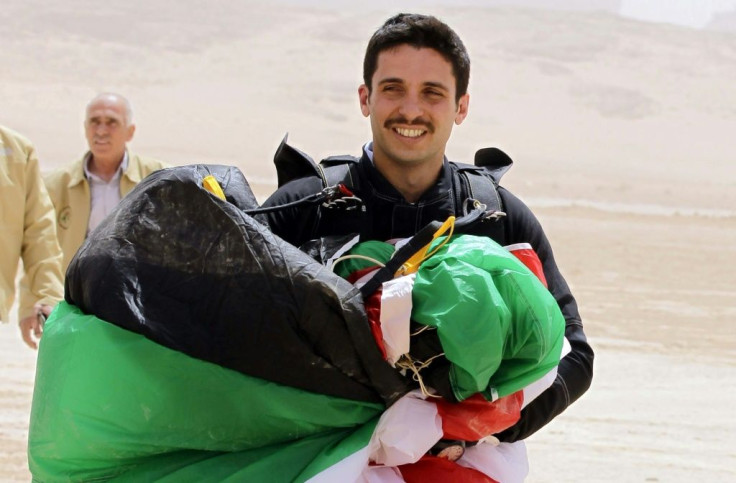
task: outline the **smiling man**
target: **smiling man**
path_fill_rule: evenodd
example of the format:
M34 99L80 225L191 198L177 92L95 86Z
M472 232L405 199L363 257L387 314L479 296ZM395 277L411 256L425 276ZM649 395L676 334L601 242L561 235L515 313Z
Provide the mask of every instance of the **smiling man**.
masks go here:
M373 78L359 88L360 105L363 115L370 118L373 135L373 160L378 171L410 202L416 202L424 191L436 181L443 163L445 147L451 133L453 124L461 124L468 112L469 95L464 92L457 95L452 65L436 50L403 44L380 53Z
M122 197L150 173L167 166L164 162L130 153L127 149L127 143L131 141L135 132L132 109L128 100L119 94L103 93L94 97L87 105L84 126L85 134L89 150L81 159L43 178L55 209L59 242L63 252L63 272L87 236L115 207Z
M451 162L445 157L446 146L454 126L462 123L468 114L469 100L468 89L470 62L466 48L452 29L434 17L414 14L400 14L389 19L373 34L366 49L363 72L364 84L358 88L361 113L370 119L373 140L365 145L360 159L345 161L342 179L362 202L362 210L333 209L329 206L310 204L291 205L268 213L268 223L275 234L297 246L321 237L359 234L361 240L386 240L411 237L432 221L445 221L450 215L462 216L468 199L476 199L487 205L495 204L507 215L497 222L485 222L473 228L471 234L489 237L502 246L528 247L536 252L543 272L542 276L565 318L565 335L572 349L560 361L557 377L553 384L527 406L516 424L495 436L502 442L512 442L525 438L541 428L564 410L588 389L592 380L593 352L586 339L576 302L555 261L550 244L538 220L526 205L497 182L512 162L499 150L482 150L475 158L484 168ZM264 203L265 207L283 206L321 191L324 180L315 174L286 182ZM333 172L338 159L334 157L322 172ZM484 192L476 189L483 179L492 186ZM444 397L452 398L452 392L433 387Z

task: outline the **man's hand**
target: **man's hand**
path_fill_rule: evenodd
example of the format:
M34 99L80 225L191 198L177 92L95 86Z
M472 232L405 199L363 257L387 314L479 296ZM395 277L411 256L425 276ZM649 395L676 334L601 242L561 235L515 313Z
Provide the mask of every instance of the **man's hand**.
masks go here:
M23 339L26 344L33 349L38 349L37 341L41 338L43 331L43 327L46 317L52 312L52 307L48 305L35 304L34 309L34 314L24 318L19 323L20 330Z

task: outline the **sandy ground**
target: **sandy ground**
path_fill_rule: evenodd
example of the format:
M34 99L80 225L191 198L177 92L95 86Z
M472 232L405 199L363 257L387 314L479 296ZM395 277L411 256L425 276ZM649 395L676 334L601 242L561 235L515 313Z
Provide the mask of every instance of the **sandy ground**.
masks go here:
M736 36L626 21L607 14L497 9L441 9L425 9L449 22L465 40L472 57L470 117L452 134L450 158L469 161L477 148L492 144L506 149L517 162L503 183L528 202L545 226L559 262L578 299L587 333L597 353L594 385L582 399L528 441L531 465L529 482L577 481L632 482L736 481L736 422L732 410L736 389L736 172L732 161L736 123ZM211 5L196 1L127 2L125 7L102 6L81 0L47 1L42 9L30 2L9 0L2 6L9 20L0 24L0 63L11 67L0 71L1 122L24 133L36 143L45 170L73 160L85 151L81 127L84 104L99 90L118 90L132 99L138 130L131 149L178 164L201 162L239 165L260 195L274 187L273 151L286 131L294 144L316 156L357 151L369 135L368 123L359 114L356 95L364 46L369 34L393 11L334 11L282 8L255 2L218 2ZM23 345L13 324L0 326L0 481L28 481L26 442L36 354Z

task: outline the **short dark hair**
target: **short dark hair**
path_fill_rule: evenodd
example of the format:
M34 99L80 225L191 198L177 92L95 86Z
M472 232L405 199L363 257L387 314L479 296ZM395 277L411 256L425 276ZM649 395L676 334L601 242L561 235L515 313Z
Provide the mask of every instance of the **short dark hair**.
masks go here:
M431 48L441 54L446 60L452 64L453 72L456 82L456 103L467 91L469 81L470 63L468 52L458 35L447 25L435 17L427 15L400 13L387 20L373 35L369 41L364 58L363 71L363 79L370 92L372 78L377 68L378 57L381 52L405 44L418 48Z

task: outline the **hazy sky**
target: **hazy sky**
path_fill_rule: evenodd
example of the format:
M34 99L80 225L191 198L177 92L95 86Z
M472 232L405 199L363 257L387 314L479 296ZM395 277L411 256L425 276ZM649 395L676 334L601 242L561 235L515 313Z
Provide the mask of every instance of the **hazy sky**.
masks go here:
M569 10L599 10L614 11L619 4L620 15L646 21L669 23L696 28L701 28L708 24L714 13L736 9L736 0L578 0L412 0L372 0L361 4L366 10L392 8L397 11L418 10L427 5L468 6L500 6L498 5ZM344 0L275 0L280 3L322 8L339 9Z
M736 0L622 0L620 12L622 15L644 20L671 23L698 28L704 27L711 19L714 13L736 9Z

